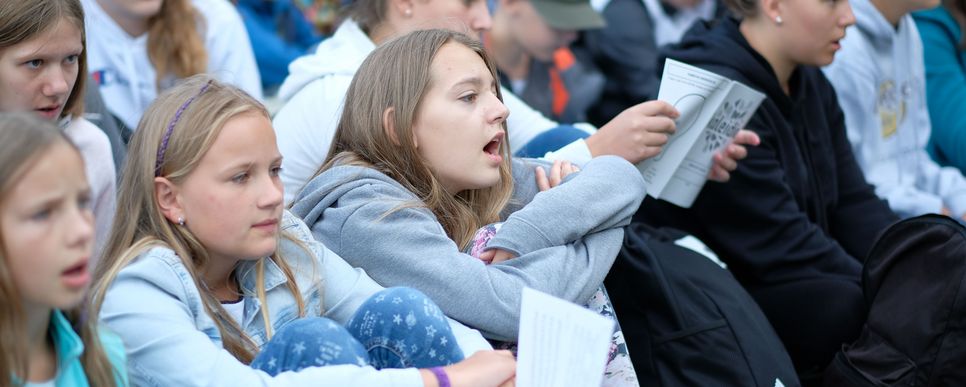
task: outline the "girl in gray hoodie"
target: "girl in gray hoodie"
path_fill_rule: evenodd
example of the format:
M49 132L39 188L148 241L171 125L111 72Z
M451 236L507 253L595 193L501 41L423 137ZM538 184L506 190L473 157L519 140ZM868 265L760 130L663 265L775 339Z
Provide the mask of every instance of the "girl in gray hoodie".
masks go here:
M578 174L567 164L559 164L547 173L533 161L511 160L504 126L508 111L503 104L493 65L478 42L461 34L439 30L417 31L377 48L362 65L349 88L342 117L325 164L296 199L291 211L305 220L315 237L354 266L363 268L383 286L407 285L428 294L448 316L481 330L488 338L513 341L517 340L522 287L530 287L576 303L584 303L597 291L622 245L623 230L644 197L644 181L635 167L619 157L599 157L584 165ZM487 245L486 256L497 263L488 265L465 252L478 228L501 220L503 225ZM647 132L647 136L666 136L667 132Z

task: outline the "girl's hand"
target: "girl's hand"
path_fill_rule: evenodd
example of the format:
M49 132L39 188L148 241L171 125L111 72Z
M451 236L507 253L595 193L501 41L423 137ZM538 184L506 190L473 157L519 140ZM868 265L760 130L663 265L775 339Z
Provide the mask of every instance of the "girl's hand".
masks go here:
M513 253L497 248L486 250L481 253L479 258L487 264L494 264L515 258L515 256Z
M538 187L541 192L557 186L569 175L579 171L579 168L568 161L556 160L550 170L550 176L548 177L543 168L538 166L536 169L536 180Z
M480 351L460 362L443 368L453 387L479 387L514 386L516 363L515 359L509 351L500 350L498 351ZM439 386L434 374L427 370L420 370L425 386L430 387Z
M742 128L737 134L733 141L713 157L714 164L708 178L715 181L722 182L727 182L730 178L730 172L736 169L738 160L744 159L747 155L746 145L758 146L760 142L758 135L751 131Z

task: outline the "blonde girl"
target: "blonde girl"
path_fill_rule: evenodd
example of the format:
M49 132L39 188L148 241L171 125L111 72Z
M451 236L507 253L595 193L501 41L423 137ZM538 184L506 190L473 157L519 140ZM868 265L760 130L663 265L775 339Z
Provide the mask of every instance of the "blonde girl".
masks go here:
M99 85L108 109L129 132L137 126L139 118L158 93L174 85L177 81L199 73L210 73L220 80L239 87L257 99L262 97L260 80L250 42L239 14L230 2L222 0L155 0L139 1L117 0L83 0L89 31L89 71Z
M91 196L80 152L60 130L51 123L28 113L0 113L0 375L0 386L23 385L118 386L127 384L123 346L118 338L98 329L96 318L87 318L78 311L91 278L89 270L94 239L93 215L89 205Z
M283 210L281 182L278 177L281 160L266 109L241 90L200 75L162 94L147 111L134 135L122 182L119 209L125 220L116 222L93 291L95 313L125 340L135 385L267 385L348 384L429 386L440 385L496 386L513 377L514 361L507 352L482 351L462 362L463 353L486 347L479 334L446 319L430 299L408 288L381 289L363 271L350 268L342 259L314 240L303 223Z
M56 122L79 148L84 159L92 194L92 206L95 216L95 252L99 251L105 240L113 217L116 185L116 175L110 142L107 136L95 125L83 118L87 52L85 42L84 13L78 0L37 0L33 1L0 1L0 112L28 111L48 120Z

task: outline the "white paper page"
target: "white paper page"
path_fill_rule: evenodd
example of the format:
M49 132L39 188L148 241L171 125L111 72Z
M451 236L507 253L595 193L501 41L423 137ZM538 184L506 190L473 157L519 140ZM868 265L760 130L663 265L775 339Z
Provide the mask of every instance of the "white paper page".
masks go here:
M594 312L577 305L529 288L523 288L522 304L517 361L516 386L521 387L556 387L560 386L589 387L601 386L614 326L613 321Z
M724 100L699 136L675 173L662 192L660 198L684 208L690 208L706 181L713 163L713 155L729 144L739 130L743 128L751 118L764 98L764 95L738 82L732 82L732 86Z
M711 72L667 58L663 72L658 99L670 103L679 111L680 115L676 122L677 131L668 140L661 153L638 164L638 168L646 181L648 194L655 197L664 197L663 192L705 126L711 119L715 109L724 98L731 81Z

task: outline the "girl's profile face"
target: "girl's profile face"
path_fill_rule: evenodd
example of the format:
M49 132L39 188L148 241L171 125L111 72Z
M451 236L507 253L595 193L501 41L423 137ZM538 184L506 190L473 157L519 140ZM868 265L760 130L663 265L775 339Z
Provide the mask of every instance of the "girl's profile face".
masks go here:
M0 50L0 111L30 111L50 120L59 118L77 80L79 68L79 57L83 50L80 28L71 20L61 19L57 24L37 36L13 46Z
M178 213L185 221L185 225L204 245L213 259L236 261L240 259L257 259L271 255L276 249L283 206L283 189L279 175L282 158L276 146L275 134L269 119L258 113L242 113L228 120L196 167L175 189Z
M7 264L25 307L31 308L44 307L67 309L74 307L81 301L90 280L88 264L92 253L94 232L93 215L89 206L90 190L79 152L64 141L53 144L32 162L0 205L0 232Z
M783 25L777 29L782 35L783 46L788 56L796 63L805 65L824 66L830 64L834 58L835 53L841 48L840 41L844 38L846 28L855 23L855 18L847 0L788 0L781 3L783 19Z
M451 42L442 46L432 62L430 71L431 77L430 86L419 105L412 127L417 151L427 162L442 185L453 195L465 190L485 188L497 184L500 179L500 165L504 162L505 134L503 124L509 112L497 95L497 84L480 56L472 50L460 44Z

